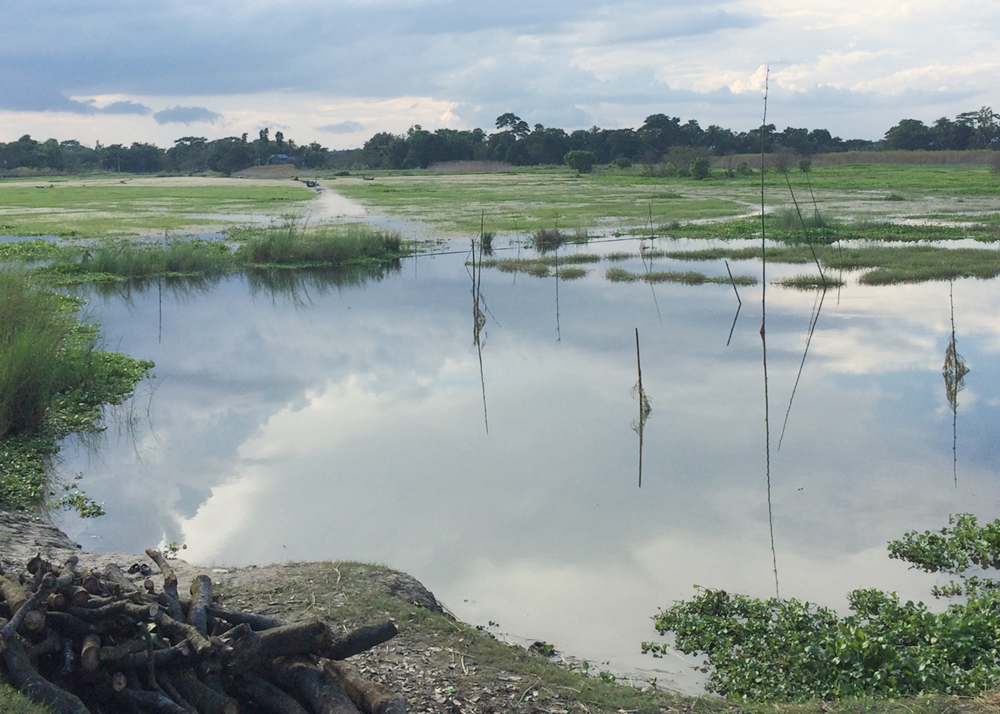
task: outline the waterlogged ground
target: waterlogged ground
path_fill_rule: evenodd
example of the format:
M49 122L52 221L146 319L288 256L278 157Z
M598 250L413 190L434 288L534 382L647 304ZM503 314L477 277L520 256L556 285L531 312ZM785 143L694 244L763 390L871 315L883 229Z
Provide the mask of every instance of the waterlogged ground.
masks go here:
M473 296L464 240L450 254L418 258L374 279L345 281L314 274L280 289L237 275L179 287L148 286L108 297L90 292L90 311L111 347L157 363L156 376L95 451L75 445L65 451L64 473L83 472L82 487L109 512L98 520L64 519L61 527L90 550L127 551L159 543L185 543L190 562L227 565L341 558L382 562L415 575L461 618L514 637L546 640L609 671L631 672L696 690L699 677L681 657L655 660L639 654L641 640L655 639L651 617L700 585L764 597L779 593L842 608L849 589L876 586L925 600L935 579L887 559L885 543L908 530L941 527L950 513L970 511L991 519L1000 514L996 426L1000 421L998 282L968 280L888 287L847 286L824 295L767 286L767 402L762 364L762 286L739 288L740 307L731 285L610 283L603 276L610 263L586 264L587 275L573 281L483 270L479 305L486 319L477 350ZM940 371L952 332L952 303L958 348L970 369L953 412ZM639 488L635 329L640 335L643 385L653 406L644 434ZM653 268L726 275L722 261L688 264L660 259ZM638 253L637 243L618 240L569 250ZM768 266L768 281L801 272L801 266ZM759 261L732 262L733 273L761 275ZM631 257L613 264L639 273L647 267Z

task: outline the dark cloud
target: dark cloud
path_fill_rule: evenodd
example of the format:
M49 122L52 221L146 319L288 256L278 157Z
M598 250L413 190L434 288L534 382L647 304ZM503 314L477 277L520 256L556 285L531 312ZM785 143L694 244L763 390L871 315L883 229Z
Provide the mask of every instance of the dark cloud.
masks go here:
M108 114L130 114L147 115L153 111L147 106L129 101L117 101L99 110L103 113Z
M364 125L350 120L316 127L317 131L336 134L352 133L361 131L365 128Z
M161 124L174 123L182 123L186 125L197 122L213 123L217 120L222 118L222 115L211 111L203 107L186 107L177 106L156 112L153 116L157 123Z

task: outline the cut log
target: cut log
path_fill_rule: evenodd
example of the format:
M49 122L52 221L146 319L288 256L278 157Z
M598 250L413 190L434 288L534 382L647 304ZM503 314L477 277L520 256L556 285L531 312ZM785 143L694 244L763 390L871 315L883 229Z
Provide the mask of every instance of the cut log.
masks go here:
M245 624L249 625L254 631L259 631L276 628L288 623L277 619L251 613L247 613L225 609L212 605L207 608L208 614L212 616L226 621L234 625Z
M174 619L160 609L156 615L154 620L159 628L166 634L186 639L197 653L202 656L212 651L213 647L210 641L195 628L188 624Z
M171 674L169 679L181 696L201 714L238 714L238 704L235 699L220 694L201 682L189 668Z
M305 708L288 693L264 679L251 675L242 675L234 680L230 688L230 694L237 697L242 701L248 702L269 714L309 714Z
M332 660L342 660L368 650L393 638L399 632L394 624L390 620L379 624L359 628L341 636L330 635L320 648L315 653Z
M27 591L21 584L18 579L13 576L8 574L0 575L0 593L10 610L12 617L27 601L29 596Z
M406 714L406 703L402 696L392 692L379 683L363 678L356 668L347 662L327 660L323 663L325 671L337 680L358 708L370 714Z
M190 589L191 598L187 616L187 623L194 627L203 635L208 635L207 624L208 614L206 609L212 603L212 581L207 575L198 575L192 582Z
M180 599L177 587L177 578L172 568L165 557L157 551L152 549L146 549L146 554L157 565L160 570L164 580L163 591L170 597L179 602Z
M28 698L47 705L60 714L91 714L78 697L55 685L43 677L32 667L27 654L18 636L14 635L6 639L6 647L3 653L3 657L10 683Z
M94 634L89 634L84 637L83 643L81 648L80 659L81 666L84 671L90 673L96 672L100 664L100 653L101 649L100 638Z
M358 709L344 690L335 679L324 675L323 669L316 665L301 660L276 666L271 671L271 678L283 687L293 692L299 700L311 707L316 714L360 714Z
M232 643L232 652L224 663L226 670L234 675L242 674L263 665L268 661L279 656L293 656L313 653L317 648L329 635L329 627L321 621L313 621L292 624L270 629L259 633L249 629L246 625L241 626L242 637Z
M151 691L138 691L130 689L126 689L116 694L114 698L119 703L131 709L156 714L189 714L189 710L160 693Z

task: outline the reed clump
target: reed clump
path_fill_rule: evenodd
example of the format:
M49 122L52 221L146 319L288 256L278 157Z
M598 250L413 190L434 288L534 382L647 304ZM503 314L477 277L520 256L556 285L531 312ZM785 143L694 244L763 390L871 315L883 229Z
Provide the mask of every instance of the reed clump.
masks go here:
M538 252L544 253L556 250L564 244L568 238L557 229L548 229L540 228L533 233L533 245Z
M402 238L397 232L388 231L357 224L351 224L344 226L322 226L308 231L297 226L291 225L267 229L251 234L237 250L234 256L238 267L257 265L301 266L334 265L392 260L402 256Z
M0 438L33 429L41 425L54 395L82 381L88 371L84 346L76 343L77 332L68 314L71 310L68 299L47 291L33 289L23 273L7 269L0 271Z

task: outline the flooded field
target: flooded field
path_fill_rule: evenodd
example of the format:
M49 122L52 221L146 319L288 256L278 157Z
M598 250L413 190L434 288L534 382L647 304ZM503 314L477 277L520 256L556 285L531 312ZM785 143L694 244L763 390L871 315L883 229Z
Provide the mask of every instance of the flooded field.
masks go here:
M844 609L848 590L871 585L927 601L934 578L887 559L886 542L908 530L942 527L950 513L969 511L992 520L1000 500L996 430L1000 405L998 283L994 279L873 287L855 284L823 293L766 286L767 398L762 360L762 286L695 285L608 282L605 261L573 280L483 270L475 295L466 242L456 240L445 254L412 259L376 275L307 273L278 285L237 275L102 294L81 289L109 347L156 362L156 373L95 450L77 444L64 451L63 472L86 474L81 485L109 514L93 521L65 517L61 527L90 550L130 550L173 541L186 544L185 559L222 566L313 559L374 560L414 574L461 618L513 638L540 639L611 672L628 672L696 691L699 677L681 657L656 660L640 654L640 641L656 639L651 616L701 585L763 597L776 593ZM640 485L635 331L639 330L643 387L652 407L643 427ZM959 384L946 382L941 371L952 337L970 371ZM655 269L727 274L722 260L696 263L660 259ZM566 251L638 253L638 241L596 242ZM767 282L801 272L801 266L768 266ZM760 276L760 262L731 262L733 273ZM640 272L646 266L636 256L613 263ZM669 251L677 242L660 238L655 247Z

